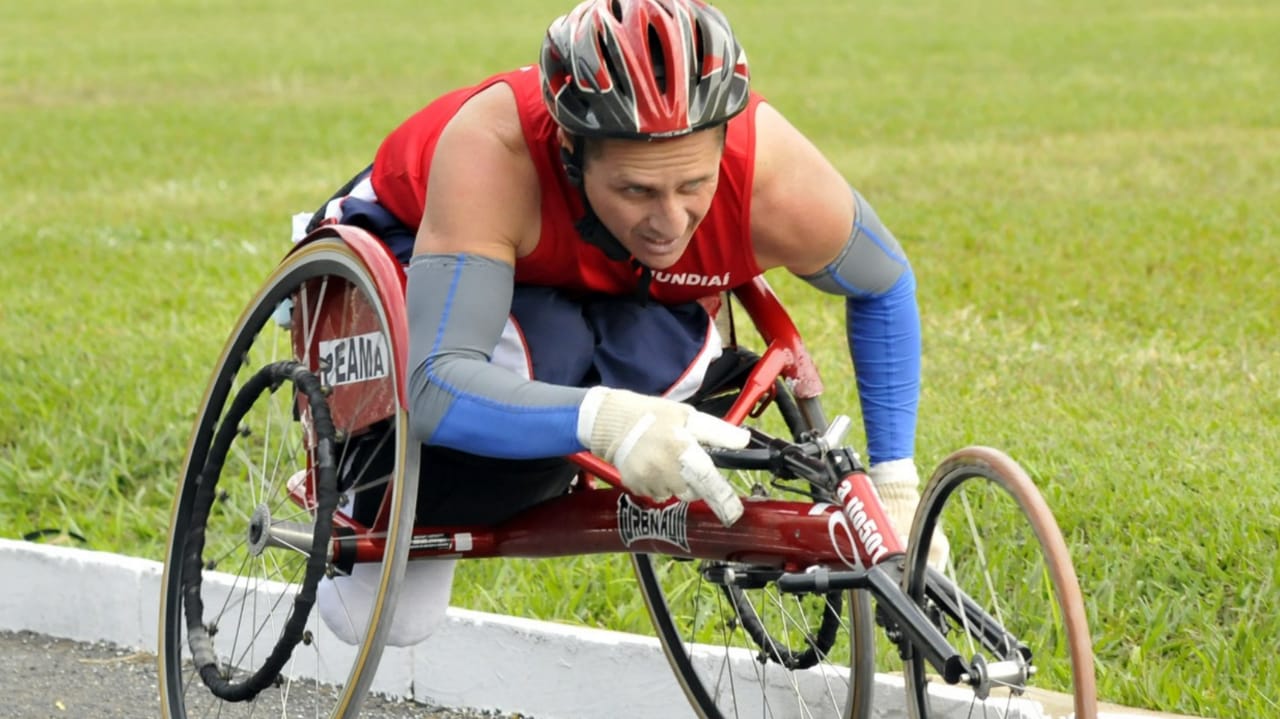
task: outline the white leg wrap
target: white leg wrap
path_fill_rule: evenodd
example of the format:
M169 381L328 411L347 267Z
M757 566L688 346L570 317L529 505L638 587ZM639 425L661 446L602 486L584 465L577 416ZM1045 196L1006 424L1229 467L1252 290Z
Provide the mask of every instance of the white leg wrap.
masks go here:
M450 596L456 560L423 560L408 563L387 642L391 646L407 646L423 642L443 623ZM316 607L327 627L343 642L353 645L360 643L366 632L379 578L379 566L371 564L356 564L351 575L323 579L318 587Z

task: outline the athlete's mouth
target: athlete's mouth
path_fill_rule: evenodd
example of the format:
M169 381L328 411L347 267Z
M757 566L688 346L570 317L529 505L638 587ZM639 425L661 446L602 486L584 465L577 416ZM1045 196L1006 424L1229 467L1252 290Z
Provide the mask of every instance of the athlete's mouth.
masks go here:
M679 238L647 237L640 237L643 243L652 247L662 249L670 248L678 243Z

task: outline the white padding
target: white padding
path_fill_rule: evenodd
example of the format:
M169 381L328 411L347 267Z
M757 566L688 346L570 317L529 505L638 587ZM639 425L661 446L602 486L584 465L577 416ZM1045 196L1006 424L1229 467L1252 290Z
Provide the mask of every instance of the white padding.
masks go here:
M410 646L422 642L434 633L444 621L449 602L456 560L411 561L407 566L387 642L388 646ZM367 626L380 575L380 564L356 564L351 575L323 579L318 588L316 606L323 621L334 634L344 642L353 645L359 643Z

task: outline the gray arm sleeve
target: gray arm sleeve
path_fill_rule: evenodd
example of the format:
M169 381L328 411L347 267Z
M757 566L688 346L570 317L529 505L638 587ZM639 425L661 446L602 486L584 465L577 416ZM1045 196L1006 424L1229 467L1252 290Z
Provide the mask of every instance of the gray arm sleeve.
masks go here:
M869 204L857 191L853 190L855 205L855 223L847 242L839 255L821 271L801 278L824 292L851 297L878 296L888 291L909 268L903 249Z
M507 321L513 295L514 267L503 262L471 254L446 255L430 254L414 256L408 269L406 294L409 334L407 393L412 434L420 441L487 456L510 458L555 457L584 449L577 438L577 411L586 390L526 380L489 362Z

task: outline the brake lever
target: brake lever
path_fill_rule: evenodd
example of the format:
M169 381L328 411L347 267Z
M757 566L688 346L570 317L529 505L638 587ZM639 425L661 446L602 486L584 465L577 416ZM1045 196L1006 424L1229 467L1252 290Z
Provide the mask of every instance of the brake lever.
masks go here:
M852 425L851 419L846 415L837 415L819 437L814 440L822 454L826 454L832 450L841 447Z
M753 427L747 427L751 435L748 446L742 449L731 449L710 447L704 448L718 468L742 470L764 470L781 479L811 479L825 473L820 458L824 452L815 439L797 443L773 437Z
M751 436L746 448L703 447L718 468L740 470L773 470L783 449L788 443L773 437L753 427L746 427Z

